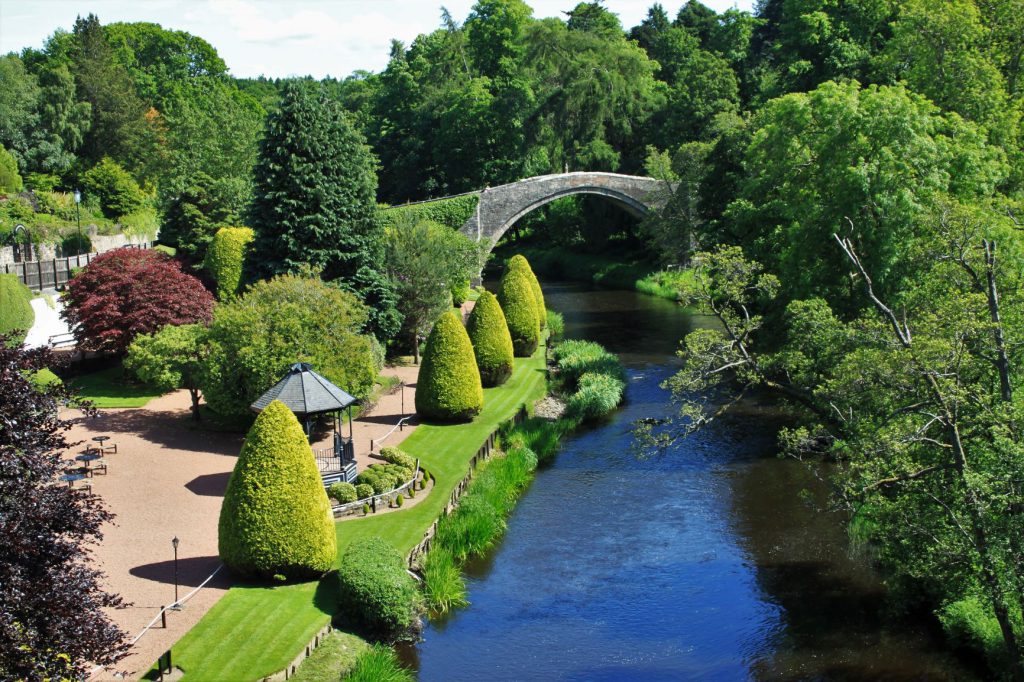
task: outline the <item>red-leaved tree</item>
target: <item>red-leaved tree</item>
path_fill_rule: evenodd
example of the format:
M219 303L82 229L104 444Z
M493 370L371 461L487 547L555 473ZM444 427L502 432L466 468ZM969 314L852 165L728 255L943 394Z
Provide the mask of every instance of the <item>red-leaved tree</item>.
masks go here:
M120 598L103 591L100 585L101 574L89 563L87 546L101 538L101 526L113 518L100 499L79 489L71 489L58 480L64 466L62 456L72 445L64 437L71 422L60 417L59 407L75 398L61 381L37 387L30 379L35 371L54 366L56 359L47 348L27 350L9 334L0 334L0 680L84 679L89 664L110 664L123 657L127 648L124 632L114 625L102 609L123 605ZM85 406L87 415L95 411Z
M65 305L62 315L74 332L79 348L83 350L124 352L137 335L154 333L168 324L206 323L210 321L214 299L197 278L184 272L178 262L158 251L127 248L121 248L100 255L70 280L62 299Z

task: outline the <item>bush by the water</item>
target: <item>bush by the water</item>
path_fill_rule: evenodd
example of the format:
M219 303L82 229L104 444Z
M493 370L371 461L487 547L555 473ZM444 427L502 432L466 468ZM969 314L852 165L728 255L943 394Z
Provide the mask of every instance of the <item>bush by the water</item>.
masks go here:
M402 555L386 541L378 536L354 541L345 552L338 571L339 593L339 616L366 635L387 637L407 629L413 624L421 603L418 591L412 577L407 573Z
M969 597L946 605L937 614L947 636L955 646L965 648L981 655L990 666L995 676L1005 675L1008 662L1006 648L998 621L991 608L976 597Z
M567 399L565 417L571 420L589 421L605 416L614 410L620 402L625 385L620 379L607 374L592 372L586 372L579 378L577 391Z
M513 343L504 314L495 295L483 290L468 318L466 328L473 347L483 386L490 387L501 385L511 376L514 368Z
M561 390L567 393L573 392L578 388L580 377L586 373L597 373L604 374L625 382L625 373L618 357L608 351L601 345L591 341L569 340L558 345L553 352L555 363L559 369L558 378Z
M429 551L423 566L424 579L422 588L428 608L435 613L442 614L468 605L467 590L459 566L451 552L443 546L438 545Z
M327 493L329 497L334 499L340 504L346 504L351 502L355 502L358 498L356 488L353 484L346 482L339 482L331 485L327 489Z
M31 305L32 293L19 279L16 274L0 274L0 334L5 334L19 329L19 335L13 339L17 343L22 343L27 332L32 326L34 322L34 312Z
M219 554L225 565L238 574L268 578L280 575L290 578L314 578L329 570L336 556L336 539L329 501L303 430L292 411L276 399L261 412L249 431L227 486L219 521Z
M540 324L537 304L527 272L520 268L508 268L502 277L498 297L498 301L505 317L512 341L515 357L529 357L535 352L540 339Z
M414 682L415 678L411 672L401 666L393 649L383 644L374 644L370 649L359 655L351 672L344 678L342 682Z
M216 282L218 299L223 301L234 297L241 287L244 261L250 244L253 240L254 234L250 228L240 227L226 227L218 230L207 249L203 266Z
M483 393L480 375L469 337L459 318L450 310L442 315L436 323L427 340L418 380L415 398L416 410L424 418L445 421L457 421L471 419L479 413L483 406Z
M537 278L528 261L523 255L517 254L510 259L508 263L508 269L521 269L527 276L534 296L540 327L545 328L547 324L547 310L543 295L542 289Z
M547 310L547 328L550 341L560 341L564 335L564 316L560 313L551 310Z

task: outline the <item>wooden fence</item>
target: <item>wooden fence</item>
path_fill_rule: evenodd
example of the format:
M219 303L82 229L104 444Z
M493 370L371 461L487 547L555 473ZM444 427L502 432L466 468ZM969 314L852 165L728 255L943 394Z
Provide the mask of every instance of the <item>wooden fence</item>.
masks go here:
M13 273L18 276L20 281L30 289L37 292L47 289L58 289L64 286L72 276L74 269L84 267L99 254L95 253L87 253L82 255L36 261L29 261L5 264L4 271L7 275ZM142 244L127 244L124 248L149 248L149 243Z

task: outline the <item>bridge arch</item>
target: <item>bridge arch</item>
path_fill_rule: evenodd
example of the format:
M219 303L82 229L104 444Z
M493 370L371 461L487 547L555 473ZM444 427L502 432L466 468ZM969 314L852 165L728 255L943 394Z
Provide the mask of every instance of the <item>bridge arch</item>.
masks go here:
M604 196L631 214L640 217L662 205L666 198L665 183L650 178L598 172L575 172L530 178L481 191L476 212L465 222L460 231L468 237L477 241L488 240L492 246L518 220L532 211L559 198L576 194L588 194Z

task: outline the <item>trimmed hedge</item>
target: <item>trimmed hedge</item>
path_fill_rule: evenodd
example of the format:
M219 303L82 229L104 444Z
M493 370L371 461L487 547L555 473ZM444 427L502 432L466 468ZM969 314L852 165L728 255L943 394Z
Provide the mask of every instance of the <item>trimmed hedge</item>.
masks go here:
M422 417L442 421L458 421L472 419L483 408L483 392L480 374L469 337L459 318L451 310L440 317L427 339L419 375L415 397L416 410Z
M222 560L232 571L244 576L299 578L315 578L330 569L337 553L335 530L329 502L303 430L295 416L283 403L275 400L261 412L249 431L228 483L219 519L219 553Z
M365 484L372 487L374 495L380 495L395 489L408 481L412 478L415 466L408 468L395 464L372 464L359 473L356 480L357 484Z
M527 276L533 293L536 305L539 322L541 329L545 328L547 323L547 311L541 286L527 259L522 254L517 254L510 259L507 268L521 269Z
M415 472L416 466L416 459L412 456L408 454L396 447L385 447L381 449L379 454L386 462L397 465L406 469L410 472L410 475Z
M217 284L217 299L226 300L235 296L241 287L244 261L250 244L253 240L254 234L250 228L242 227L226 227L218 230L208 246L204 262L204 267Z
M30 302L33 296L32 292L23 284L15 274L0 274L0 334L5 334L19 329L19 334L14 338L14 342L18 344L23 342L28 331L34 323L35 316Z
M339 617L368 636L385 637L409 628L413 623L421 604L418 590L411 576L407 573L402 555L386 541L378 536L354 541L344 554L338 572L339 593L338 597Z
M355 488L358 500L366 499L375 496L375 491L371 485L364 483L356 483Z
M511 375L514 368L513 343L505 317L496 297L489 292L483 291L468 318L466 329L473 347L483 386L488 387L498 386L506 381Z
M515 357L530 357L535 351L540 341L540 326L535 297L527 274L520 268L509 268L505 272L500 285L498 300L505 317L512 341Z
M377 220L384 227L395 225L405 216L417 220L431 220L456 230L460 228L475 212L480 197L476 193L467 195L431 201L405 206L379 206L377 213Z
M351 502L355 502L358 498L356 488L353 484L346 482L339 482L331 485L327 488L327 493L329 497L334 499L340 504L346 504Z

